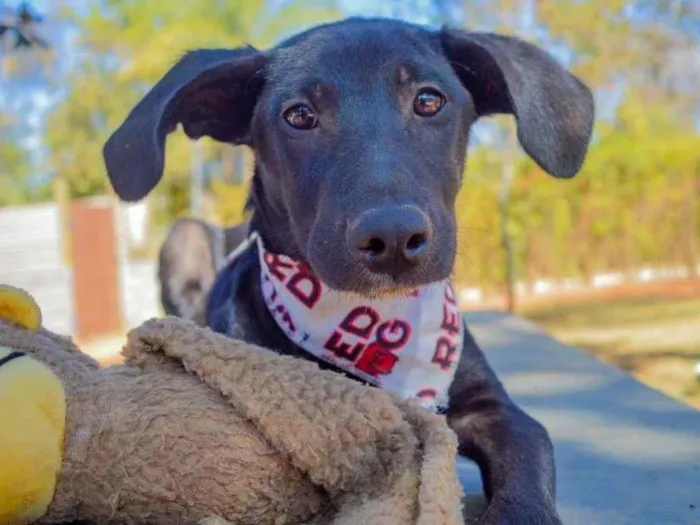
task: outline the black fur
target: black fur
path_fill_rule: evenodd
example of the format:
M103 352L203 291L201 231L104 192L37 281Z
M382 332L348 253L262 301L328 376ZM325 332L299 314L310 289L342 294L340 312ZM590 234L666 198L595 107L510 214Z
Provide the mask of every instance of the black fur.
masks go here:
M105 162L114 188L126 201L144 197L162 176L165 136L180 123L191 138L206 135L222 141L252 146L257 159L250 200L251 228L259 233L269 249L305 261L331 287L368 296L387 293L443 279L451 273L455 256L456 236L454 202L461 183L470 127L480 117L504 112L515 116L521 145L543 169L554 176L568 178L579 172L590 140L594 109L590 91L542 50L512 37L447 29L435 30L397 21L378 19L352 19L313 28L265 52L252 49L194 51L177 63L131 113L105 146ZM479 464L490 503L482 524L560 524L555 507L555 472L552 449L546 430L512 403L469 333L451 390L447 419L459 437L459 451ZM208 299L207 324L216 331L257 343L285 354L309 357L285 337L264 306L259 286L259 268L254 247L219 274ZM413 111L417 94L426 87L439 91L447 102L435 116L422 116ZM318 127L303 130L292 128L283 117L287 109L302 102L317 114Z

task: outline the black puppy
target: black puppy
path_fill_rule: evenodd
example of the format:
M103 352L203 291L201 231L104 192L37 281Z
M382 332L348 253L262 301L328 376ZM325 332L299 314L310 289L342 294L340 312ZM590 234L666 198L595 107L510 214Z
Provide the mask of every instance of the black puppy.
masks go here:
M352 19L313 28L265 52L249 48L195 51L183 57L136 107L107 143L104 151L109 177L120 198L134 201L147 195L162 177L165 137L180 123L190 138L206 136L225 142L250 145L256 153L256 166L251 195L251 230L258 233L269 253L292 257L337 293L382 299L449 278L456 253L455 200L461 182L470 127L480 117L498 113L514 114L522 147L547 173L564 178L575 176L583 162L591 134L594 109L590 91L542 50L512 37L447 29L435 30L396 21L373 19ZM448 394L447 420L458 436L460 453L474 460L480 468L490 505L481 522L488 524L560 524L555 505L555 474L552 446L544 428L512 403L469 333L465 332L459 361ZM209 297L208 324L215 330L289 354L315 359L286 336L266 303L256 245L251 245L220 273ZM341 371L322 359L319 365Z

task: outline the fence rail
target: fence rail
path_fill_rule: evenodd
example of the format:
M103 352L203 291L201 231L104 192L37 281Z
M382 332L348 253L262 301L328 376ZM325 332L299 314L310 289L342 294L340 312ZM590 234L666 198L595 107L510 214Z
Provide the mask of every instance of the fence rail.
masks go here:
M59 207L53 204L0 209L0 282L23 288L31 292L41 307L46 327L60 333L72 333L74 324L73 313L72 272L63 265L62 256Z

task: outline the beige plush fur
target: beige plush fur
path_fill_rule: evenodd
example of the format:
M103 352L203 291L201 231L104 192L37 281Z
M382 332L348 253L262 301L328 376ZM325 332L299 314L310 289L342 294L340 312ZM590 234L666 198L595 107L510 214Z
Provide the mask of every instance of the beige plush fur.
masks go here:
M365 387L335 373L322 371L316 365L224 337L176 317L149 321L130 333L123 352L127 364L103 369L66 339L44 330L36 334L0 322L0 344L21 349L49 365L64 382L68 407L64 460L54 499L41 523L63 523L76 520L98 523L206 524L415 525L462 525L461 490L455 472L456 438L443 419L375 388Z

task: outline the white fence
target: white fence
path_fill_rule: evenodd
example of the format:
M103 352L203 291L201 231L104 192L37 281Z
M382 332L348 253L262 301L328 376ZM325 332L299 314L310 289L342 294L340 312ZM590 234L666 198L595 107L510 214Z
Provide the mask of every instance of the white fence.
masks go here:
M42 310L45 326L52 331L63 334L74 334L73 272L63 264L59 207L53 204L6 208L0 208L0 283L16 286L27 290L33 295ZM120 243L120 265L121 310L127 329L136 326L148 318L160 315L155 262L131 262L127 260L124 248L129 233L127 228L122 227L124 214L120 213L118 224Z
M148 319L162 315L160 307L159 290L157 283L157 264L153 261L130 261L127 255L129 244L135 242L139 244L144 241L146 210L142 203L135 204L122 204L119 208L117 215L117 228L121 292L122 316L126 325L127 330L137 326Z
M529 284L517 282L515 288L516 293L522 297L544 296L558 293L596 289L602 289L632 283L645 283L657 281L681 279L692 277L687 267L678 266L657 268L647 267L625 272L604 272L595 274L588 280L574 278L561 280L545 279L539 279ZM483 304L485 295L483 289L476 287L464 287L458 292L461 307L477 306ZM700 275L700 264L695 272Z
M127 329L136 327L149 318L163 316L160 306L159 291L157 284L156 264L152 262L130 262L121 265L122 293L122 312Z
M73 310L72 274L64 265L62 259L59 208L55 205L50 204L13 208L0 208L0 283L8 284L26 289L33 295L41 307L46 327L60 333L71 333L74 325Z

